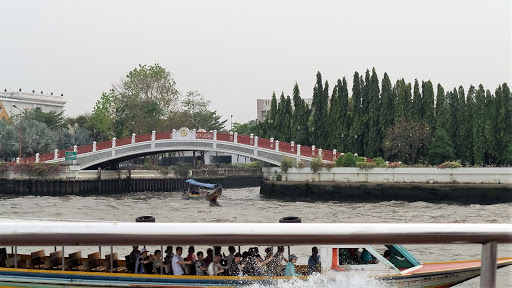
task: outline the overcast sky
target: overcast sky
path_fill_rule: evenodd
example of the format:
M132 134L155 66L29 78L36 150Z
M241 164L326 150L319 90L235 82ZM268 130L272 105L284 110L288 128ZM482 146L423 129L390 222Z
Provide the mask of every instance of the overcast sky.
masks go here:
M375 66L380 80L386 71L393 82L402 77L409 81L431 79L435 84L440 83L447 89L462 85L467 89L470 84L482 84L492 91L502 82L511 83L512 7L510 0L483 1L219 1L23 1L0 0L0 89L32 91L63 93L67 100L66 115L90 113L101 94L139 64L159 64L171 71L182 94L195 89L212 102L211 107L228 120L232 113L234 122L244 122L256 118L256 98L270 98L273 91L290 96L294 83L298 82L303 98L311 97L317 70L333 86L336 80L344 76L351 82L354 71L362 72Z

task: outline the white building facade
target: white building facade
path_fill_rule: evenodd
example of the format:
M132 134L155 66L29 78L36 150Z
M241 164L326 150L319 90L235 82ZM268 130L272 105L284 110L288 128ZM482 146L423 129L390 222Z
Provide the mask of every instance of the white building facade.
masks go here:
M55 95L54 93L46 94L41 91L39 93L34 91L30 92L18 91L9 91L5 90L0 92L0 109L4 110L0 112L0 119L7 119L14 115L18 114L22 111L36 109L38 109L44 112L55 111L59 112L64 111L64 108L67 101L64 98L63 94Z

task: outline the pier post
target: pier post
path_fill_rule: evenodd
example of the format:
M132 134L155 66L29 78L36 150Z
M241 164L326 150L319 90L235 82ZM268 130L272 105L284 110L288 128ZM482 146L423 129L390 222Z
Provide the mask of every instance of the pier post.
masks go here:
M481 270L480 283L480 287L491 288L496 287L496 281L497 259L497 242L489 242L482 245L482 257Z

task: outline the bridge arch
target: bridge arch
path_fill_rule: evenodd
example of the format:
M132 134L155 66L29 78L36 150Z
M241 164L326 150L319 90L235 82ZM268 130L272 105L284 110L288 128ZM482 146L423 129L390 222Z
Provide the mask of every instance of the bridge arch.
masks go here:
M77 151L77 169L81 170L108 162L134 158L139 156L163 153L175 151L200 151L221 152L249 157L268 163L279 166L283 157L288 157L308 163L314 158L321 154L325 161L334 161L339 154L336 150L326 151L313 147L303 146L271 139L259 138L253 135L239 135L235 133L217 133L217 131L204 132L183 128L170 132L163 132L140 135L134 134L130 137L98 143L94 142L90 145L75 147L71 149L60 151L55 150L54 152L20 160L20 162L33 162L64 163L66 152Z

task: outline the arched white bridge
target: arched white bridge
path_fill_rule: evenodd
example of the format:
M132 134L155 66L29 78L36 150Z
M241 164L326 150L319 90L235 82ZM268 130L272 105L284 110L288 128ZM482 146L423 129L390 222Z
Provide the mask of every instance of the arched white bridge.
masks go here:
M235 133L217 133L217 131L203 132L183 128L170 132L163 132L140 135L131 134L133 136L99 143L93 142L93 144L60 151L56 150L54 152L16 160L21 163L39 162L56 163L64 163L66 152L75 151L77 155L77 169L81 170L107 162L113 162L117 160L134 158L143 155L148 155L176 151L201 151L222 152L249 157L280 166L283 157L288 157L308 163L314 158L321 155L324 161L334 161L340 153L335 150L331 151L324 151L313 146L312 147L297 145L293 142L289 143L277 141L272 138L268 139L262 138L252 135L239 135Z

